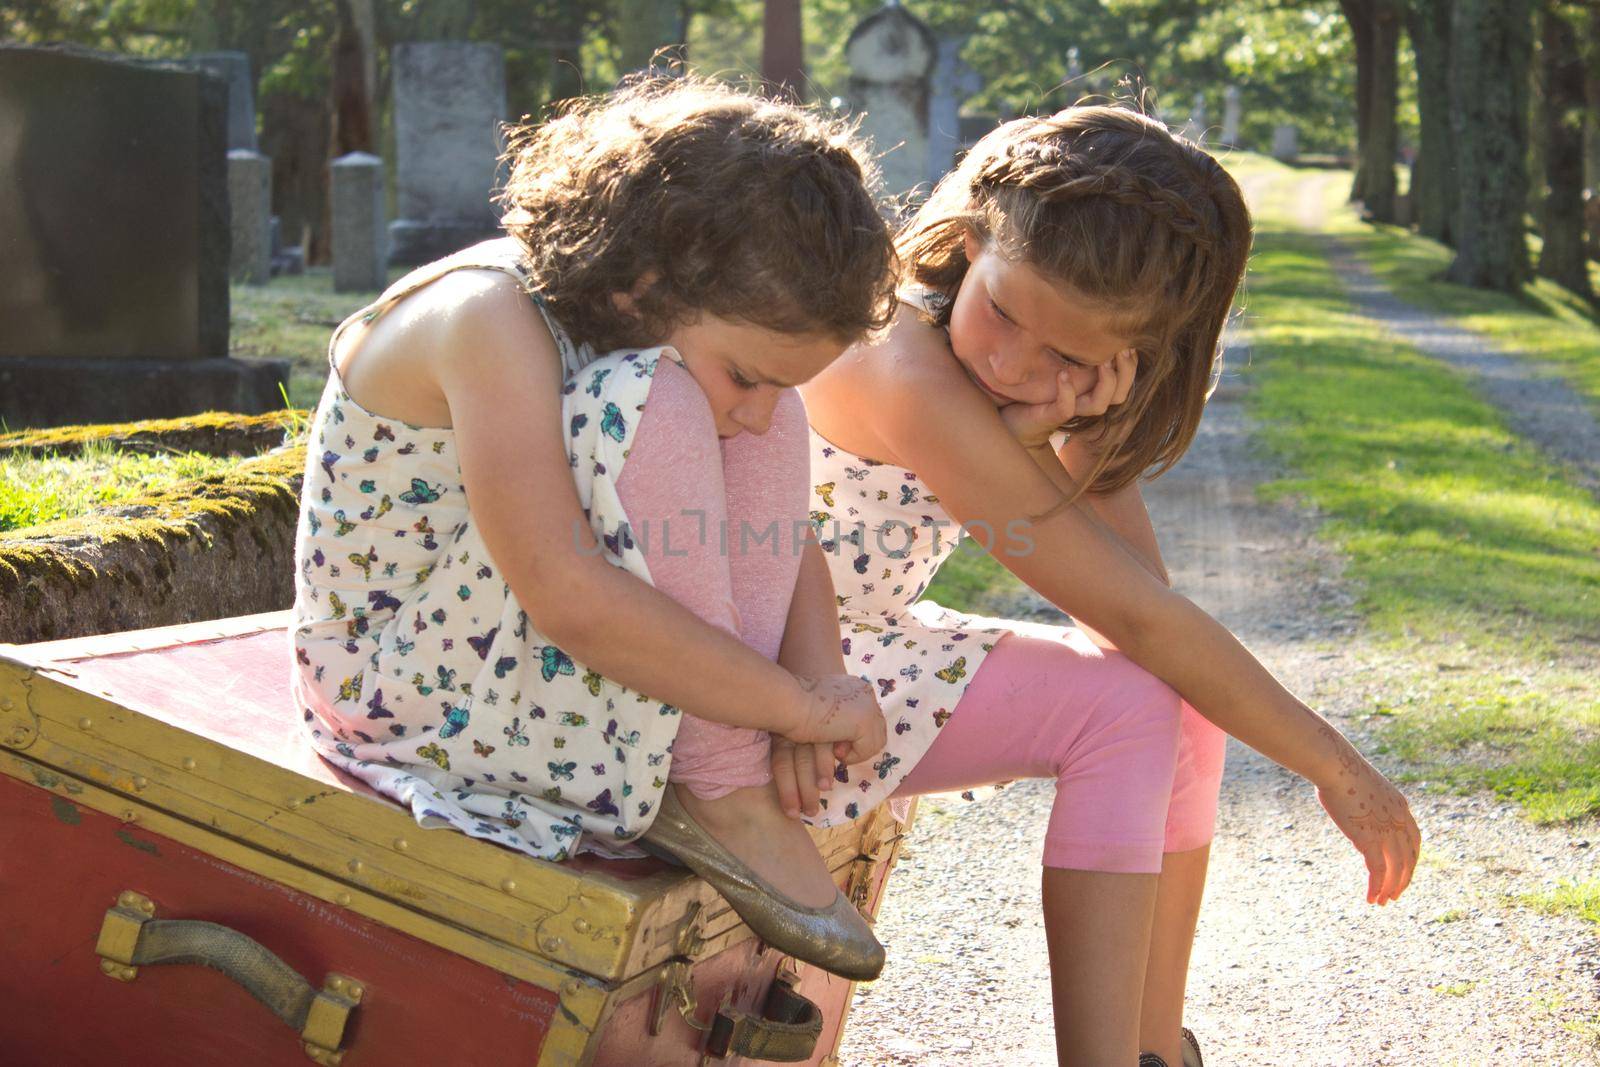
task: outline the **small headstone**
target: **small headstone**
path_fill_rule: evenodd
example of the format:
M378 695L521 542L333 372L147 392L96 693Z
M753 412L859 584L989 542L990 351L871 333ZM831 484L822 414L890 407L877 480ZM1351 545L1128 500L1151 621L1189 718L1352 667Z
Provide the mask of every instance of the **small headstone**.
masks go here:
M287 379L287 364L228 360L230 223L226 146L226 87L220 79L191 66L143 63L75 48L0 45L0 142L4 143L5 180L0 182L0 232L3 236L5 285L0 285L0 415L12 426L186 415L210 409L255 413L281 407L278 386Z
M967 39L964 35L939 38L938 53L932 80L928 128L929 160L927 180L935 184L952 168L961 145L960 122L960 108L963 101L980 91L983 84L981 76L961 59L960 52Z
M1221 143L1228 146L1238 145L1239 141L1242 112L1241 96L1239 88L1235 85L1228 85L1224 92L1224 113Z
M1298 128L1291 124L1283 124L1274 128L1271 153L1272 157L1281 162L1295 162L1298 157Z
M497 161L502 149L500 127L506 113L505 62L498 45L463 42L423 42L397 45L393 52L393 110L397 157L397 218L390 226L391 258L406 265L427 262L499 233L499 225L490 199L497 180Z
M236 50L192 54L190 61L223 79L228 87L227 148L231 150L258 151L254 105L253 82L248 54Z
M335 291L376 291L385 288L387 255L384 219L384 169L380 157L355 151L332 162L331 201L332 250Z
M852 110L862 116L860 131L870 138L876 150L887 191L894 195L906 194L926 181L929 155L929 107L930 77L938 52L938 41L928 26L897 3L891 3L858 22L846 42L845 53L850 73L848 93Z
M236 281L257 285L267 284L271 273L270 190L271 161L260 153L242 149L228 151L227 161L231 222L230 276Z

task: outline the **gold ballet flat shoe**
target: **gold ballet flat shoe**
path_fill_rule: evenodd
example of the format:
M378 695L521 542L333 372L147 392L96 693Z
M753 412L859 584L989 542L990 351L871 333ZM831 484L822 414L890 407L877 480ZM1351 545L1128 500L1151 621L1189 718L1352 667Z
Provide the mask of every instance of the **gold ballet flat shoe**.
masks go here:
M651 854L685 866L709 883L764 942L787 954L852 981L871 981L880 974L885 962L885 950L859 912L841 892L825 907L807 907L785 896L710 836L686 811L670 786L663 794L654 823L635 843Z

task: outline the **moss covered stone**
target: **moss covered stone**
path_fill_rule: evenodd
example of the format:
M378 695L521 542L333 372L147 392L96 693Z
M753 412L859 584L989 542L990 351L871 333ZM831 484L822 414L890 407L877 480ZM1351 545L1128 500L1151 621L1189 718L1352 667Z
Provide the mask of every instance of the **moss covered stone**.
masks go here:
M138 422L68 426L0 434L0 454L11 453L74 455L93 444L107 444L122 450L192 452L215 456L253 456L282 443L288 433L304 423L308 413L289 409L260 415L211 412L181 418L144 420Z
M189 481L72 518L0 534L0 641L27 642L273 610L288 606L292 598L293 547L300 485L305 463L304 445L295 445L249 459L223 473Z

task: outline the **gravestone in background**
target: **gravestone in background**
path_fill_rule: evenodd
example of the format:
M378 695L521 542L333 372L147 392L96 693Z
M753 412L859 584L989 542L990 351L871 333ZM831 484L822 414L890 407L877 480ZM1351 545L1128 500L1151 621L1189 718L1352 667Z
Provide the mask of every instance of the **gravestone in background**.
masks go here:
M931 82L928 137L929 153L927 180L935 185L954 165L957 154L962 148L960 110L963 101L979 92L984 87L981 76L961 59L960 53L967 39L963 36L946 36L939 39L937 56Z
M227 84L227 121L226 146L228 150L258 151L254 105L254 89L248 54L237 51L218 51L194 54L188 58L190 62L222 79Z
M850 72L848 94L851 111L862 116L860 130L871 139L883 174L886 191L895 196L906 194L927 180L929 153L929 110L930 78L938 52L938 42L928 25L899 5L889 5L863 18L852 31L844 49Z
M390 259L403 264L421 264L499 234L499 214L491 202L502 148L500 125L506 114L505 63L499 45L462 42L425 42L396 45L392 55L396 156L397 219L390 224Z
M1292 163L1298 159L1299 149L1298 131L1297 127L1291 124L1283 124L1274 128L1271 152L1272 157L1281 162Z
M282 407L278 386L287 379L287 364L228 360L230 232L226 161L226 87L220 79L192 68L136 62L79 49L0 44L0 235L5 243L0 292L0 416L14 427L186 415L210 409L255 413Z
M270 278L271 257L270 196L271 160L258 152L234 148L227 153L228 180L231 226L230 274L234 280L255 285L265 285Z
M1228 85L1224 92L1224 113L1221 143L1227 146L1236 146L1239 142L1242 109L1240 89L1235 85Z
M336 159L331 165L331 214L334 287L337 292L383 290L387 282L387 236L384 224L384 171L381 158L367 153L353 152Z

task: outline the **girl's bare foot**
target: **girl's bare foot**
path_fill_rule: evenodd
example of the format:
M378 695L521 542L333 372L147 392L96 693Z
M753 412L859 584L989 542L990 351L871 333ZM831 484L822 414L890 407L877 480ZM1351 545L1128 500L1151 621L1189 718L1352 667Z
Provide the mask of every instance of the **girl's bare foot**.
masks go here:
M690 816L719 843L781 893L806 907L825 907L834 901L837 887L805 825L782 812L774 783L764 785L740 788L715 800L698 799L690 789L668 784Z

